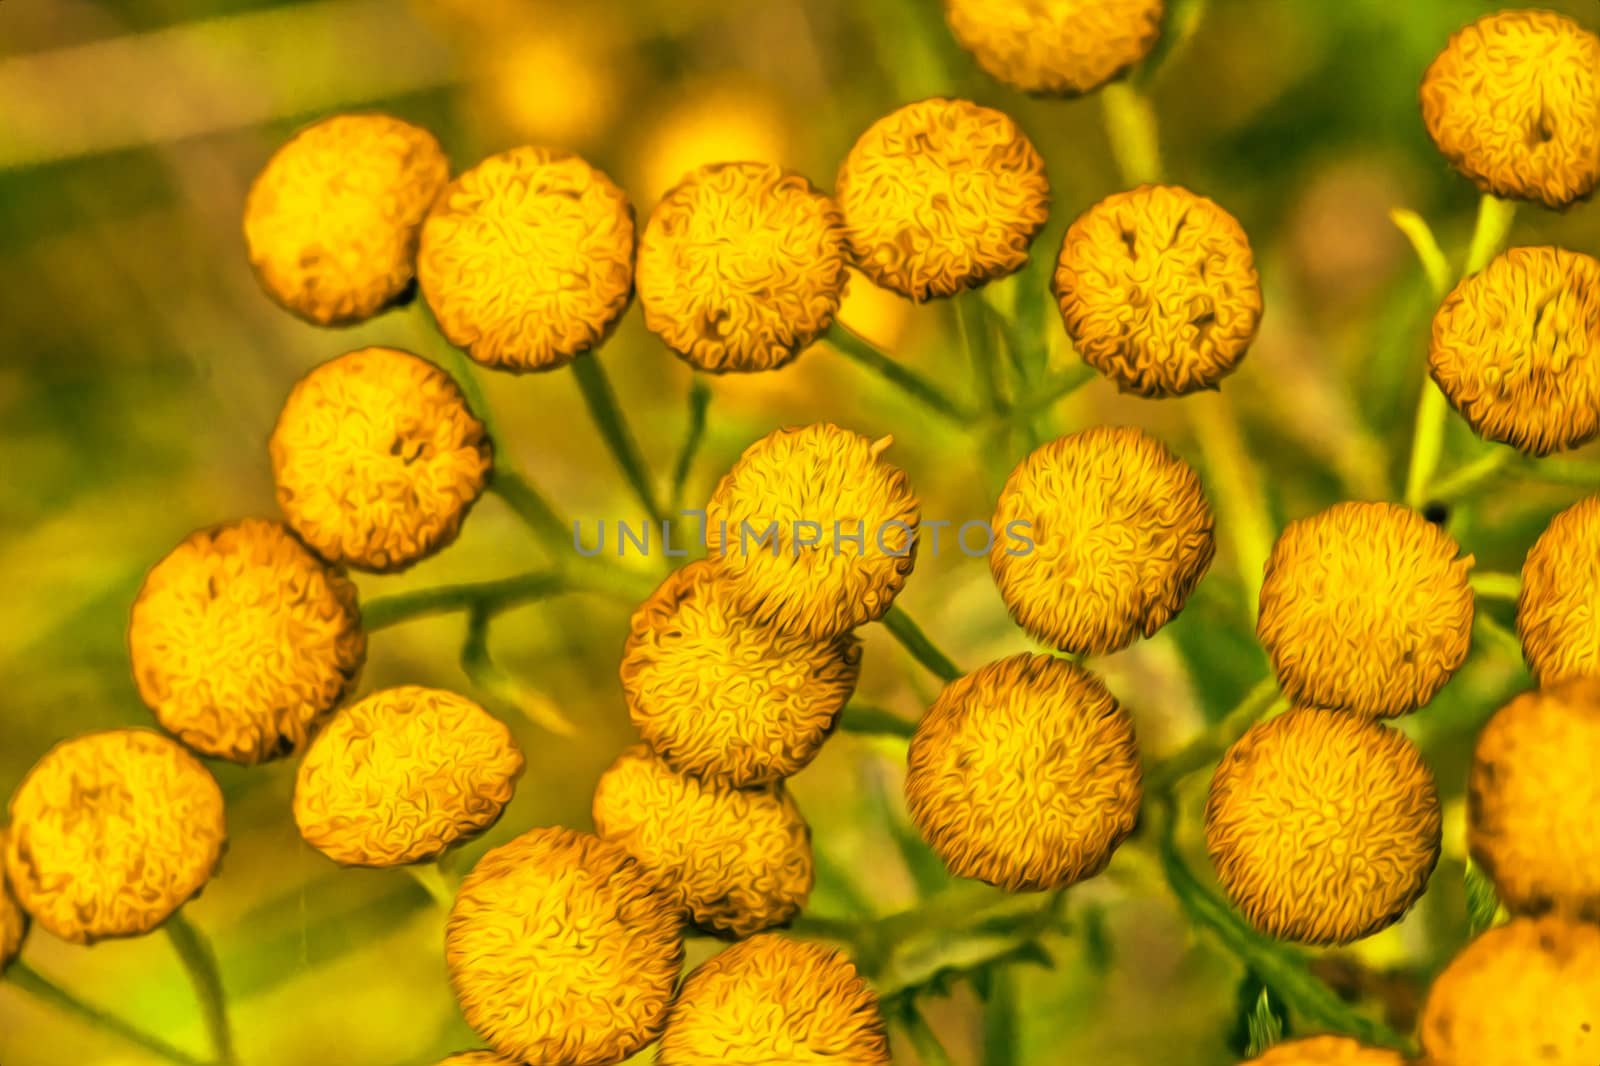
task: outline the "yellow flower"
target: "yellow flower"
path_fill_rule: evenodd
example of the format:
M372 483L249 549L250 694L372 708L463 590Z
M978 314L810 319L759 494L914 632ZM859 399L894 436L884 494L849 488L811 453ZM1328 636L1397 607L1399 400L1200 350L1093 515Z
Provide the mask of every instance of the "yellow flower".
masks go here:
M1348 1038L1336 1036L1317 1036L1275 1045L1257 1058L1251 1060L1243 1066L1406 1066L1405 1059L1398 1053L1391 1050L1368 1047Z
M1467 575L1474 557L1461 557L1457 541L1412 510L1389 503L1343 502L1315 515L1289 523L1272 550L1261 592L1257 631L1285 695L1297 704L1350 710L1364 715L1388 717L1404 714L1428 703L1464 662L1470 645L1474 606Z
M714 564L702 559L676 570L634 614L619 673L632 721L645 741L669 764L681 772L737 787L762 784L792 775L813 761L855 687L861 659L860 639L849 633L819 642L750 623L731 598Z
M1023 654L992 663L946 686L920 722L910 745L905 788L909 811L922 836L955 875L984 881L1015 892L1063 888L1100 873L1135 825L1142 798L1142 773L1132 719L1093 674L1070 662L1048 656Z
M1175 396L1218 387L1221 380L1236 369L1256 334L1262 312L1262 296L1248 237L1233 216L1211 200L1178 186L1147 185L1103 199L1074 221L1064 235L1051 285L1067 331L1083 360L1115 382L1119 390L1149 397Z
M601 777L594 794L592 812L597 834L621 844L702 929L741 938L793 919L811 891L814 876L809 827L782 783L739 789L704 782L675 772L641 744L624 752Z
M379 572L399 571L454 541L465 515L484 489L491 469L492 444L451 377L433 364L408 353L388 348L367 348L345 354L314 369L294 387L279 416L269 444L279 505L291 528L316 552L331 562Z
M991 573L1013 619L1038 641L1072 653L1111 653L1157 631L1180 611L1214 558L1213 515L1195 472L1160 441L1136 428L1101 426L1065 436L1036 449L1014 469L1000 495L992 522Z
M1347 944L1374 934L1397 921L1422 894L1440 853L1442 815L1434 779L1413 742L1381 722L1343 712L1301 708L1252 727L1228 751L1214 774L1207 805L1205 831L1209 854L1225 891L1253 926L1272 937L1315 945Z
M1542 913L1553 910L1586 920L1600 921L1600 837L1596 833L1596 812L1600 812L1600 780L1594 773L1600 762L1600 678L1581 677L1515 697L1489 720L1477 740L1469 785L1469 848L1474 859L1493 880L1501 902L1513 913Z
M1438 308L1434 318L1428 368L1432 376L1451 403L1479 435L1538 457L1579 446L1600 434L1600 263L1589 256L1551 247L1514 248L1493 260L1483 271L1463 280Z
M295 820L303 838L334 861L349 865L389 866L435 859L449 847L484 831L499 818L524 767L524 757L507 727L471 701L450 692L405 685L375 693L339 713L313 742L298 771L293 807Z
M5 841L5 868L17 901L42 927L63 940L80 944L149 933L202 890L219 862L226 836L222 792L208 771L176 742L148 730L119 729L83 735L57 744L32 767L10 799L10 831Z
M516 1061L553 1066L602 1066L620 1062L656 1039L663 1027L684 956L677 910L619 845L566 829L540 827L488 852L463 881L447 923L445 955L450 979L465 1020L496 1052Z
M315 723L342 700L354 685L366 658L366 637L361 628L355 585L315 556L278 522L248 519L192 533L148 573L132 609L128 638L132 670L141 695L162 726L199 752L249 765L302 750Z
M490 1051L468 1051L454 1054L439 1062L436 1066L523 1066L520 1064Z
M658 1066L771 1066L776 1063L827 1063L831 1066L888 1066L891 1061L886 1031L875 995L842 952L821 945L791 940L775 934L761 934L727 948L696 968L688 977L674 1005L658 1051Z
M419 285L445 336L484 366L521 372L555 368L601 343L625 310L633 289L634 213L622 189L579 157L556 150L524 146L489 158L464 173L445 189L423 225L418 270Z
M1591 193L1600 174L1600 39L1570 19L1550 11L1520 10L1492 13L1456 32L1425 73L1420 90L1422 114L1429 135L1448 162L1485 192L1502 197L1539 201L1551 208L1562 208Z
M1600 598L1600 559L1593 546L1600 541L1600 496L1589 496L1556 515L1529 551L1523 566L1515 623L1531 673L1540 684L1549 685L1577 676L1600 675L1600 615L1592 607Z
M6 831L0 828L0 975L20 952L28 927L28 917L14 897L10 889L3 859L6 852Z
M904 106L873 123L853 145L837 176L836 195L845 218L846 234L856 265L876 283L918 301L955 294L1018 271L1027 261L1028 247L1047 219L1050 191L1042 158L1009 115L964 100L935 98Z
M402 295L413 280L419 227L432 202L449 179L449 165L437 141L428 131L381 113L332 116L301 131L274 154L251 187L245 206L244 231L251 262L267 294L284 308L317 325L345 325L368 319Z
M1600 926L1554 917L1522 918L1486 931L1467 945L1435 980L1427 996L1420 1023L1421 1042L1430 1066L1591 1066L1600 1059Z
M1089 93L1117 77L1146 56L1160 37L1164 0L945 0L945 17L957 41L992 78L1026 92L1069 96Z
M847 277L842 221L837 206L801 176L770 163L718 163L696 170L668 192L651 215L640 240L637 264L638 294L646 325L695 368L712 372L772 370L788 364L823 333L839 309Z
M777 430L751 445L722 479L707 506L706 544L729 590L753 622L823 642L885 615L913 567L920 507L904 472L881 459L892 438L873 441L829 423Z

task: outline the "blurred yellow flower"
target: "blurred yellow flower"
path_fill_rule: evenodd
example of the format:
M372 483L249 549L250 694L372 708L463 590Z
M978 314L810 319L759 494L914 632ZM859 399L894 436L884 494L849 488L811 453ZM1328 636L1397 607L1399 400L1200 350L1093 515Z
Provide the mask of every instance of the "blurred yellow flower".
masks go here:
M945 0L945 17L957 41L992 78L1026 92L1075 96L1093 91L1145 58L1160 37L1164 0Z
M19 953L28 929L28 917L12 894L5 868L4 856L7 851L5 830L0 828L0 975Z
M468 1051L454 1054L439 1062L435 1066L524 1066L522 1064L501 1056L491 1051Z
M1516 626L1530 671L1539 684L1548 685L1579 676L1600 675L1600 618L1593 606L1600 598L1600 557L1594 549L1600 541L1600 496L1589 496L1555 515L1527 554L1521 573L1521 587L1517 606Z
M563 18L558 11L545 10L529 21L533 23L492 34L478 44L487 70L482 88L487 102L507 130L527 142L576 146L594 142L609 131L622 101L615 70L618 58L602 35L593 33L592 18Z
M1406 1066L1406 1060L1397 1052L1386 1049L1368 1047L1346 1037L1326 1035L1276 1044L1260 1056L1249 1061L1243 1066Z
M652 115L637 149L640 173L636 176L646 202L656 202L695 169L726 160L746 160L780 165L793 155L787 117L771 92L759 84L721 79L694 84L682 90L658 113Z

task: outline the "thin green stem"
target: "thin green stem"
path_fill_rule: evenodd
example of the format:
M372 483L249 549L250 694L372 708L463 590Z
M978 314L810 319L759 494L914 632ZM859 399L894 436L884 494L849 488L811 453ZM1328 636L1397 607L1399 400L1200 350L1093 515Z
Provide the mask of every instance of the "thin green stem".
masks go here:
M912 618L898 606L892 606L880 621L918 663L936 676L947 682L953 681L964 675L963 671L932 642Z
M917 1007L912 996L905 996L897 1020L909 1039L923 1066L953 1066L953 1061Z
M963 425L974 421L974 413L952 398L941 388L880 350L836 321L822 338L840 354L877 375L932 411Z
M503 446L499 426L476 374L472 360L447 340L439 330L425 301L418 298L412 310L412 321L418 336L423 342L424 353L452 377L460 389L468 407L483 425L498 453Z
M1547 459L1528 464L1527 471L1528 475L1540 481L1556 484L1567 485L1591 489L1600 488L1600 464L1575 460L1551 460Z
M1210 492L1217 508L1220 526L1227 531L1239 578L1246 597L1246 614L1253 623L1257 611L1265 571L1276 537L1276 528L1267 510L1263 496L1262 479L1245 446L1227 394L1220 391L1212 395L1194 397L1187 401L1187 410L1210 476Z
M554 508L523 475L514 470L496 466L488 488L505 502L547 549L559 555L565 553L570 547L570 530Z
M1098 372L1085 363L1078 363L1048 380L1041 382L1026 395L1019 397L1007 414L1016 422L1025 422L1048 410L1061 400L1098 377Z
M41 1002L72 1016L97 1031L122 1041L178 1066L207 1066L204 1060L181 1050L152 1035L148 1034L111 1014L80 999L43 976L21 961L15 961L5 971L5 981Z
M852 702L845 707L840 718L839 729L844 732L866 735L881 735L908 738L915 734L917 723L882 708Z
M1163 171L1156 118L1149 100L1138 88L1125 80L1108 84L1100 90L1104 122L1113 156L1123 181L1130 186L1160 181Z
M703 374L696 373L691 378L688 400L688 420L684 441L674 466L669 503L671 513L676 516L682 507L684 494L693 463L704 440L708 410L712 399L712 392Z
M999 964L983 972L977 983L983 999L983 1063L987 1066L1018 1066L1021 1062L1019 1013L1017 999L1017 984L1012 966Z
M1506 447L1499 447L1460 467L1445 477L1434 482L1428 495L1431 499L1446 502L1454 501L1470 494L1491 481L1510 466L1517 457L1517 453Z
M1474 617L1474 630L1481 641L1485 644L1496 648L1514 661L1520 663L1524 660L1522 644L1519 638L1486 613L1479 610Z
M1516 203L1485 194L1480 200L1479 209L1463 270L1463 278L1480 272L1497 255L1507 242L1515 219Z
M985 308L974 297L971 303L958 298L950 302L972 370L976 391L984 409L992 415L1003 412L1007 406L1002 394L999 363L994 359L992 338Z
M1138 87L1147 87L1154 82L1173 57L1181 53L1192 39L1202 19L1207 0L1171 0L1167 3L1160 35L1154 48L1132 77Z
M362 606L363 624L369 632L427 616L472 609L493 613L524 603L560 594L573 589L573 583L566 575L543 569L501 579L441 586L375 598Z
M664 517L657 502L650 474L634 437L623 415L608 377L596 353L590 352L576 358L570 365L589 411L603 439L648 517L659 526Z
M172 915L163 926L193 985L210 1038L215 1066L234 1066L237 1062L226 1006L226 995L221 980L215 953L209 941L200 930L188 922L180 910Z
M446 876L437 863L406 864L402 868L411 879L421 886L440 909L447 913L453 908L455 900L455 892Z
M541 692L527 685L497 663L491 655L489 645L490 613L475 607L469 614L466 634L460 654L460 667L475 688L510 707L536 727L566 738L576 737L580 730Z
M1397 208L1390 211L1390 219L1412 245L1429 283L1429 288L1435 302L1441 301L1449 292L1453 279L1452 269L1431 228L1418 213L1405 209Z
M1244 732L1274 709L1284 705L1275 678L1269 676L1256 684L1235 706L1197 738L1150 769L1145 778L1145 789L1153 795L1169 791L1188 775L1215 763Z
M1521 580L1520 575L1482 571L1469 575L1469 584L1475 594L1482 598L1516 602L1519 597L1521 589Z

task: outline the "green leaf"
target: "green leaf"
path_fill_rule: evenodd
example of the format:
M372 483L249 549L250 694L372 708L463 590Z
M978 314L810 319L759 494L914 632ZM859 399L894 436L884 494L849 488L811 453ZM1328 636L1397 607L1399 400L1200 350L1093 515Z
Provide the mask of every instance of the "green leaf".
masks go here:
M1468 860L1464 874L1466 898L1470 933L1474 937L1497 924L1502 909L1493 883L1477 863Z
M1262 986L1248 1017L1248 1043L1246 1051L1248 1057L1255 1058L1280 1041L1284 1033L1283 1021L1274 1010L1273 1002L1268 989Z

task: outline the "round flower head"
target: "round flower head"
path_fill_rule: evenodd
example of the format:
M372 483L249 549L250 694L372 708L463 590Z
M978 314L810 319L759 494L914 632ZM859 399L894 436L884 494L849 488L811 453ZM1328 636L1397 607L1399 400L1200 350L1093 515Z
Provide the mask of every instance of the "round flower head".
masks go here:
M371 317L404 295L413 279L419 228L431 204L449 179L449 165L436 139L425 130L384 114L337 115L304 129L277 151L253 183L245 202L244 233L252 266L269 296L284 308L313 323L326 326L352 324Z
M696 968L687 978L673 1006L658 1052L658 1066L768 1066L775 1063L827 1063L831 1066L889 1066L891 1060L885 1027L875 995L843 953L822 945L791 940L775 934L761 934L727 948Z
M524 146L485 160L450 183L423 224L418 268L419 286L445 337L484 366L515 371L545 370L559 366L600 343L626 309L633 283L634 223L632 208L622 190L579 157L556 150Z
M1434 318L1429 361L1430 374L1457 411L1485 439L1505 443L1536 457L1576 447L1600 435L1600 261L1554 247L1514 248L1493 260L1483 271L1463 280L1438 308Z
M1562 15L1540 9L1491 13L1455 33L1424 74L1420 92L1422 114L1429 136L1451 165L1485 192L1502 197L1538 201L1551 208L1561 208L1589 194L1600 177L1600 39Z
M1515 622L1532 675L1545 686L1577 676L1600 675L1600 615L1592 607L1600 596L1600 557L1593 547L1600 542L1600 496L1589 496L1556 515L1529 551L1523 567Z
M1540 913L1553 910L1591 921L1600 921L1600 839L1595 832L1596 812L1600 812L1600 781L1593 772L1600 763L1600 678L1581 677L1517 696L1490 719L1477 740L1469 785L1469 846L1472 856L1492 879L1500 899L1512 913Z
M1097 89L1145 58L1160 36L1164 4L1162 0L945 0L945 17L957 41L992 78L1028 93L1077 96Z
M636 288L646 325L695 368L711 372L772 370L791 362L828 327L840 306L847 278L842 218L837 207L802 176L766 163L723 163L700 168L668 192L651 215L639 242Z
M1420 1022L1421 1041L1429 1066L1591 1066L1600 1060L1600 926L1551 916L1540 919L1522 918L1484 932L1466 946L1436 978L1427 996Z
M19 953L28 927L28 917L10 891L3 858L6 852L6 832L0 829L0 974Z
M905 473L881 458L893 440L887 437L875 442L830 423L774 431L750 446L720 482L707 506L707 546L732 597L754 622L819 641L829 640L885 615L914 564L920 507Z
M132 671L142 697L163 727L203 754L251 765L302 749L316 721L333 709L353 687L365 660L366 640L360 621L355 585L315 556L279 523L254 518L192 533L148 573L133 606L128 637Z
M491 1051L469 1051L454 1054L439 1062L436 1066L521 1066L523 1065L501 1056Z
M1319 1036L1276 1044L1258 1057L1251 1060L1243 1066L1406 1066L1406 1060L1397 1052L1387 1049L1367 1047L1347 1037Z
M1213 515L1194 470L1154 437L1132 427L1096 427L1051 441L1028 455L1010 475L1000 495L991 525L996 535L989 554L991 573L1013 619L1038 641L1072 653L1111 653L1157 631L1179 613L1214 558Z
M601 777L593 798L593 819L599 836L619 842L680 904L695 926L740 938L788 921L800 911L811 889L814 875L809 829L797 805L780 783L743 789L728 788L677 773L640 744L625 751Z
M1473 621L1473 596L1467 580L1473 556L1461 557L1455 539L1410 509L1387 503L1343 502L1310 517L1290 522L1269 556L1260 597L1257 631L1285 695L1295 704L1344 709L1367 715L1387 717L1405 714L1429 702L1467 658Z
M452 543L468 510L482 492L490 475L492 446L483 425L469 409L459 388L445 371L414 355L386 347L353 351L315 368L294 387L280 414L269 444L279 504L290 526L314 550L330 561L380 573L402 569Z
M1100 873L1134 826L1142 799L1142 773L1132 719L1096 677L1075 664L1048 656L1023 654L992 663L946 686L919 724L910 744L906 790L909 812L922 836L956 876L978 879L1014 892L1063 888Z
M1149 397L1177 396L1215 387L1238 366L1256 333L1264 305L1248 237L1234 217L1211 200L1178 186L1147 185L1103 199L1074 221L1064 235L1051 285L1068 333L1084 361L1115 382L1119 390Z
M377 692L339 713L315 739L299 768L293 804L294 818L304 839L334 861L349 865L390 866L435 859L450 846L484 831L499 818L524 767L523 756L507 727L470 700L448 692L411 685Z
M632 720L649 746L677 771L737 787L766 783L795 774L814 759L855 687L861 659L860 640L850 633L819 641L750 623L734 602L715 565L702 559L676 570L634 614L620 667L622 686Z
M54 746L30 770L12 796L4 857L6 872L17 901L42 927L63 940L86 945L107 938L142 935L156 928L203 888L218 864L226 837L222 792L207 770L176 742L153 732L133 728L82 735Z
M1028 247L1048 217L1049 189L1042 158L1009 115L962 100L932 98L905 106L876 121L855 143L838 173L835 193L844 215L848 244L856 265L875 283L917 301L949 296L1018 271L1027 261Z
M1315 945L1347 944L1371 935L1397 921L1422 894L1440 853L1442 816L1434 780L1414 743L1381 722L1343 712L1301 708L1252 727L1227 752L1214 774L1206 809L1206 844L1223 888L1253 926L1272 937Z
M620 846L584 833L541 827L488 852L463 881L448 920L445 955L451 982L465 1020L496 1052L518 1062L566 1066L596 1066L620 1062L656 1039L663 1027L684 956L677 911Z

